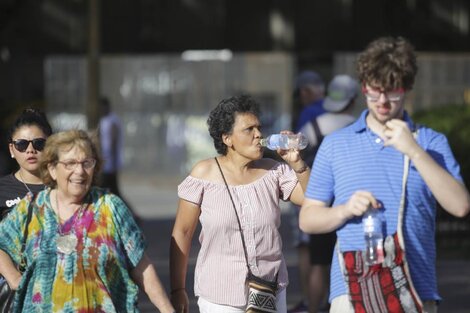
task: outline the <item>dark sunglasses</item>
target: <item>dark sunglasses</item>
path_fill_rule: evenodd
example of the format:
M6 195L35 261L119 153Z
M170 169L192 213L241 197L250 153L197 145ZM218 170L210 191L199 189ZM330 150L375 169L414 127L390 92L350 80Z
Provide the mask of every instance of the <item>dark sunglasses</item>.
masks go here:
M46 139L42 138L36 138L32 140L20 139L19 139L12 141L12 143L19 152L25 152L27 149L30 143L32 143L33 148L38 151L42 151L45 147Z

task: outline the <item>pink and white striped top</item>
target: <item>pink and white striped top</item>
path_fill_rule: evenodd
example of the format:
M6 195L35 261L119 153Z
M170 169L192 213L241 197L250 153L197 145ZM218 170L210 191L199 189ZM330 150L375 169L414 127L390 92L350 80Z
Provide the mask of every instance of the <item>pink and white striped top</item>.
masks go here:
M199 205L201 209L200 222L202 227L199 239L201 246L197 260L195 272L195 294L213 303L234 306L246 306L247 292L245 281L247 270L240 233L235 213L228 193L224 184L195 178L189 175L178 187L178 196L182 199ZM278 229L280 225L280 214L279 199L288 200L298 181L294 171L287 164L278 163L260 178L252 183L245 185L229 186L241 223L245 238L250 268L254 275L273 281L277 272L280 290L284 289L288 283L287 269L282 252L282 241Z

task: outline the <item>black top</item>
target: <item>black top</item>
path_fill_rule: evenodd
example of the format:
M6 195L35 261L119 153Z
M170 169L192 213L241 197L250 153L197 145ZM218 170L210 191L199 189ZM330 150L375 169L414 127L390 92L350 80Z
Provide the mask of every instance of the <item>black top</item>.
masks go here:
M24 184L15 177L13 173L0 178L0 220L24 197L25 197L28 191ZM35 194L44 189L46 187L42 184L27 184L28 188Z

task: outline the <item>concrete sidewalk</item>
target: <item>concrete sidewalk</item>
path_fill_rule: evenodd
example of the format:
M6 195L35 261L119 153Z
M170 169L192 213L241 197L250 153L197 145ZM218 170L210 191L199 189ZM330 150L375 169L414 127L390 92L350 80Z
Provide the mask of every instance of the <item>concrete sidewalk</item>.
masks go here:
M133 208L136 213L143 219L143 228L146 234L149 244L148 252L154 263L165 287L169 290L169 243L178 201L176 185L164 185L124 178L121 181L121 188L123 195ZM437 266L439 290L443 300L439 308L439 313L470 313L470 260L446 260L438 259ZM280 229L284 244L284 253L288 267L290 283L287 292L288 305L296 303L300 298L300 292L298 280L297 259L296 251L292 244L292 233L288 215L283 213ZM198 312L193 293L193 285L194 267L199 245L196 232L193 242L187 281L188 294L192 299L190 312ZM141 312L156 312L144 294L140 302Z

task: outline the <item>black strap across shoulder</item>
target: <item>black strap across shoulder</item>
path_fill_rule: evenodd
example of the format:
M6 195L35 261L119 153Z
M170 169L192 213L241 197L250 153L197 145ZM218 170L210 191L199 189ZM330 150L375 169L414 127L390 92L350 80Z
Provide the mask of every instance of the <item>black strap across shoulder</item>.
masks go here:
M233 198L227 183L221 167L216 157L214 157L224 182L232 203L234 211L236 215L239 228L243 247L245 259L249 275L252 275L249 265L247 252L246 245L242 229L241 224L236 208Z
M217 158L218 157L214 157L222 177L227 190L231 200L236 217L241 237L244 253L246 264L248 271L248 276L253 278L254 277L258 279L251 271L250 267L249 266L248 256L247 252L246 245L242 229L241 224L237 210L231 193L227 183L221 167ZM277 282L278 274L280 273L276 273L275 277L275 281L272 283L277 286Z

